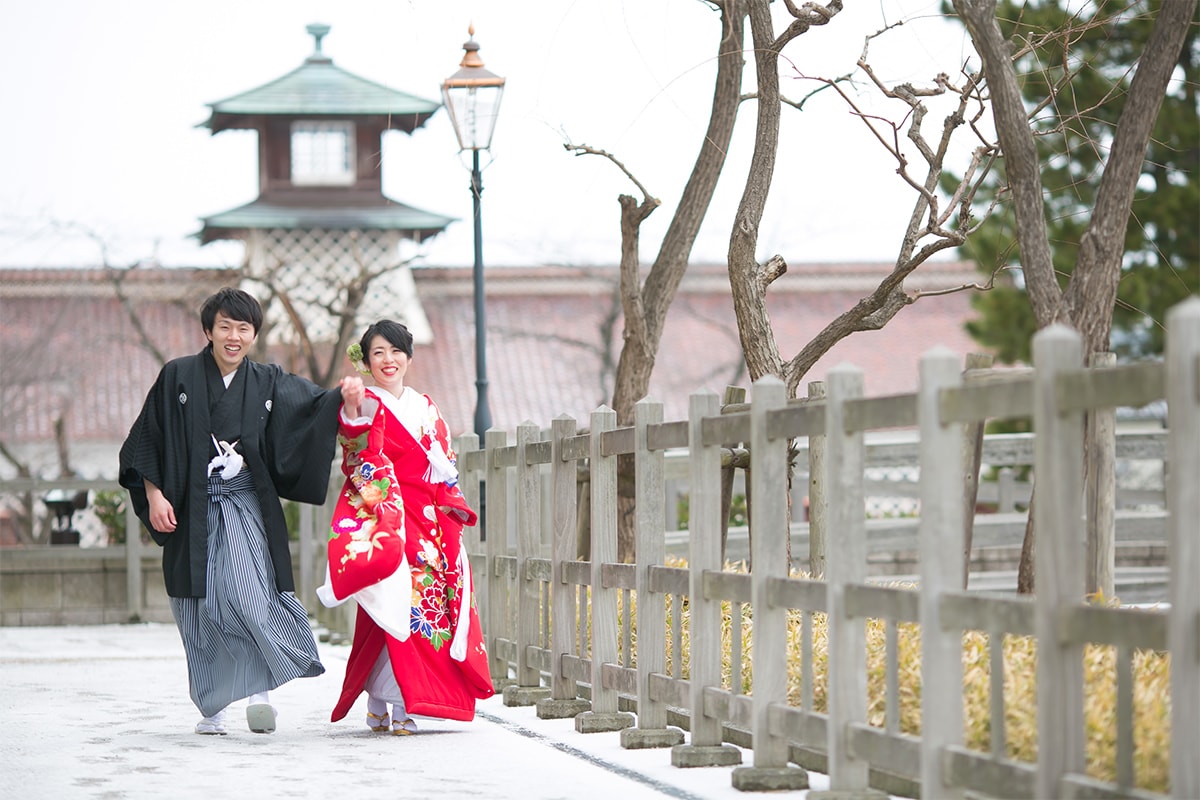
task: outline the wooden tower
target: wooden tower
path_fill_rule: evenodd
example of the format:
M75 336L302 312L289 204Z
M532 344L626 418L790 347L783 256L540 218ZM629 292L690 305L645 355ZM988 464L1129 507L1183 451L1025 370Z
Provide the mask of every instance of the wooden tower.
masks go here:
M384 86L341 69L321 49L330 27L313 23L306 28L314 40L314 51L298 68L269 83L208 105L212 113L204 124L213 134L238 128L258 132L259 197L248 204L204 218L200 241L240 240L245 243L245 274L267 310L267 329L272 343L328 343L336 341L345 319L329 311L340 303L354 305L356 331L381 315L403 321L422 344L430 339L430 328L418 301L411 273L400 253L401 241L418 243L440 233L453 219L389 199L382 191L382 136L389 131L413 132L440 108L440 104ZM369 276L371 292L353 289ZM303 319L303 332L291 322Z

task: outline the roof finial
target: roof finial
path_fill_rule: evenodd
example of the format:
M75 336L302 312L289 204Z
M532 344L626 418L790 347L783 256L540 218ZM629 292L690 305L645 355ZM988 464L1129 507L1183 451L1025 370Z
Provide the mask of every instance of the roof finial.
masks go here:
M484 63L478 54L479 46L474 40L475 29L472 21L468 27L469 37L468 41L463 44L464 52L464 56L460 63L460 67L469 68L482 68Z
M328 24L313 23L306 26L306 30L314 39L314 51L307 61L329 61L330 59L322 53L322 40L329 32L331 28Z

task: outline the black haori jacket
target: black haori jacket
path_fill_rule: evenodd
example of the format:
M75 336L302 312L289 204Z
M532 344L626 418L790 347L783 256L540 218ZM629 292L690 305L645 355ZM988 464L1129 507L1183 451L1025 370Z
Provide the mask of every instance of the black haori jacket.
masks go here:
M164 365L119 453L119 483L128 490L136 514L163 550L163 573L169 597L204 597L206 590L208 532L207 521L207 464L216 453L212 440L208 386L213 374L219 379L210 345L199 354L175 359ZM280 367L244 360L227 392L236 393L226 401L240 401L239 449L253 477L279 591L294 591L288 533L280 498L315 504L325 502L334 451L341 391L325 390L303 378L284 372ZM160 488L176 510L177 529L165 534L151 527L144 478Z

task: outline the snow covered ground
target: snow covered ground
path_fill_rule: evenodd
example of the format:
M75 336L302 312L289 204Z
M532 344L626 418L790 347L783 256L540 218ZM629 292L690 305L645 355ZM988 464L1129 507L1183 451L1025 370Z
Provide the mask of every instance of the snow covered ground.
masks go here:
M480 703L476 720L467 723L420 718L421 734L409 737L372 733L364 726L365 698L337 725L328 716L341 686L348 645L319 644L326 673L318 678L296 680L270 694L279 714L277 731L272 735L253 734L246 728L241 703L229 709L228 736L200 736L192 732L199 715L188 698L186 664L174 625L127 625L0 628L0 797L12 800L59 798L210 800L225 797L344 797L521 798L528 800L599 798L747 798L731 786L731 767L681 769L671 766L669 750L622 750L617 733L577 734L573 720L539 720L533 707L506 708L499 696ZM810 772L811 789L828 789L827 777ZM803 798L808 792L796 791L786 796Z

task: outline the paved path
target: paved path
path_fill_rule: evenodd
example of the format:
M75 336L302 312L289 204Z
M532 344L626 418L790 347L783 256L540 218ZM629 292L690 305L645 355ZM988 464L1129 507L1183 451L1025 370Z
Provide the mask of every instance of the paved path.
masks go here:
M329 712L340 688L348 646L320 644L325 676L294 681L271 694L279 713L278 730L270 736L248 732L240 703L231 708L228 736L198 736L191 731L199 715L187 696L186 664L174 625L149 624L0 629L0 799L15 800L58 798L207 800L226 797L347 798L520 798L530 800L597 798L746 798L730 786L730 768L676 769L667 750L623 751L616 733L576 734L573 720L538 720L533 708L506 708L498 696L480 704L476 720L468 723L421 719L422 732L412 738L370 733L363 724L364 698L343 722L329 723ZM828 788L826 776L812 774L812 789ZM786 795L802 799L806 791Z

